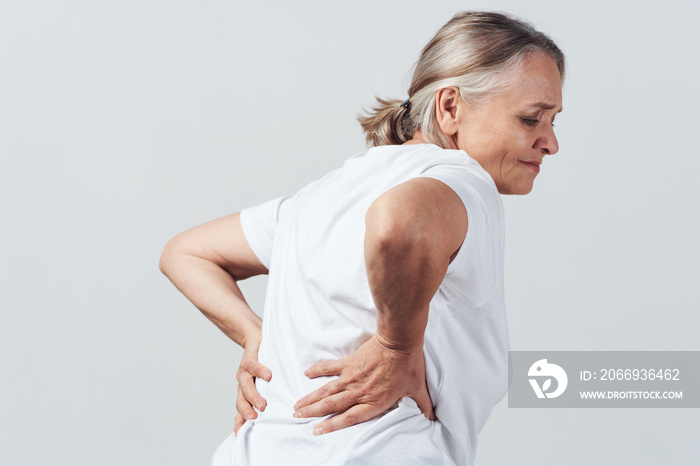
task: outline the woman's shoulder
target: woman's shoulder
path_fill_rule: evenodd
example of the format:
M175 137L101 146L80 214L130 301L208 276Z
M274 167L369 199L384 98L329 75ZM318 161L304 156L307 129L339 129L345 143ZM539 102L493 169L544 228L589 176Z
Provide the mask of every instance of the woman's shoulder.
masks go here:
M373 147L363 153L369 156L382 154L386 155L393 155L394 157L424 165L426 169L438 166L452 166L456 168L461 168L472 171L489 180L493 181L491 177L483 167L464 150L456 149L444 149L434 144L427 143L417 144Z
M420 176L432 176L440 178L453 178L456 183L470 186L489 196L498 196L498 190L492 177L483 167L464 150L452 149L444 149L431 144L416 145L415 155L422 165Z

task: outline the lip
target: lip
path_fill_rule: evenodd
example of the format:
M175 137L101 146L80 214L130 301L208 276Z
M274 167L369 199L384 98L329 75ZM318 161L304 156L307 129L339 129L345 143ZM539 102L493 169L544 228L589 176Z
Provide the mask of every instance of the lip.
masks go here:
M541 161L534 160L532 161L519 161L522 163L532 170L536 173L540 173L540 167Z

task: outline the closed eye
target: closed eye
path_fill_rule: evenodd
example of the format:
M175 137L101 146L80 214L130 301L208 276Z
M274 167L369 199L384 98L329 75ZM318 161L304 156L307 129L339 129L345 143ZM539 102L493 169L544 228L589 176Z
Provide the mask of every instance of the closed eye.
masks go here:
M526 125L532 127L536 126L539 122L539 120L535 118L531 118L521 117L521 121Z
M521 121L526 125L530 127L534 127L541 121L535 118L520 117ZM555 128L554 120L552 120L551 126Z

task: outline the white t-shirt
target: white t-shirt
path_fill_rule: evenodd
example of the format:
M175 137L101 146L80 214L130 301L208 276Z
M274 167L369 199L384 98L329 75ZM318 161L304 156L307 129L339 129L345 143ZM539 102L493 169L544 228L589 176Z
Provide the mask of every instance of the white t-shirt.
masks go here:
M509 341L503 290L504 225L501 199L492 177L464 151L445 150L431 144L374 147L348 158L343 165L290 196L282 196L241 211L242 229L254 253L269 270L259 360L273 372L270 383L256 378L256 387L269 404L256 420L246 422L235 437L232 433L213 454L213 466L272 465L472 465L480 432L494 406L506 395ZM313 364L349 356L376 331L376 309L369 289L364 260L365 213L372 202L388 189L415 177L433 177L449 185L463 200L468 216L468 235L431 302L424 343L428 387L438 421L428 421L412 398L403 398L384 414L367 422L316 437L311 430L325 418L293 419L293 403L338 376L309 379L302 372Z

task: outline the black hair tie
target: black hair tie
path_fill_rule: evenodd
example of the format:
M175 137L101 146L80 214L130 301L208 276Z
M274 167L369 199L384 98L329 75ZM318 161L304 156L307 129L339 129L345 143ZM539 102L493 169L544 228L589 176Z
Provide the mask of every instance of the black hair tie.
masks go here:
M399 106L405 108L407 112L410 112L411 106L410 99L411 98L407 99Z

